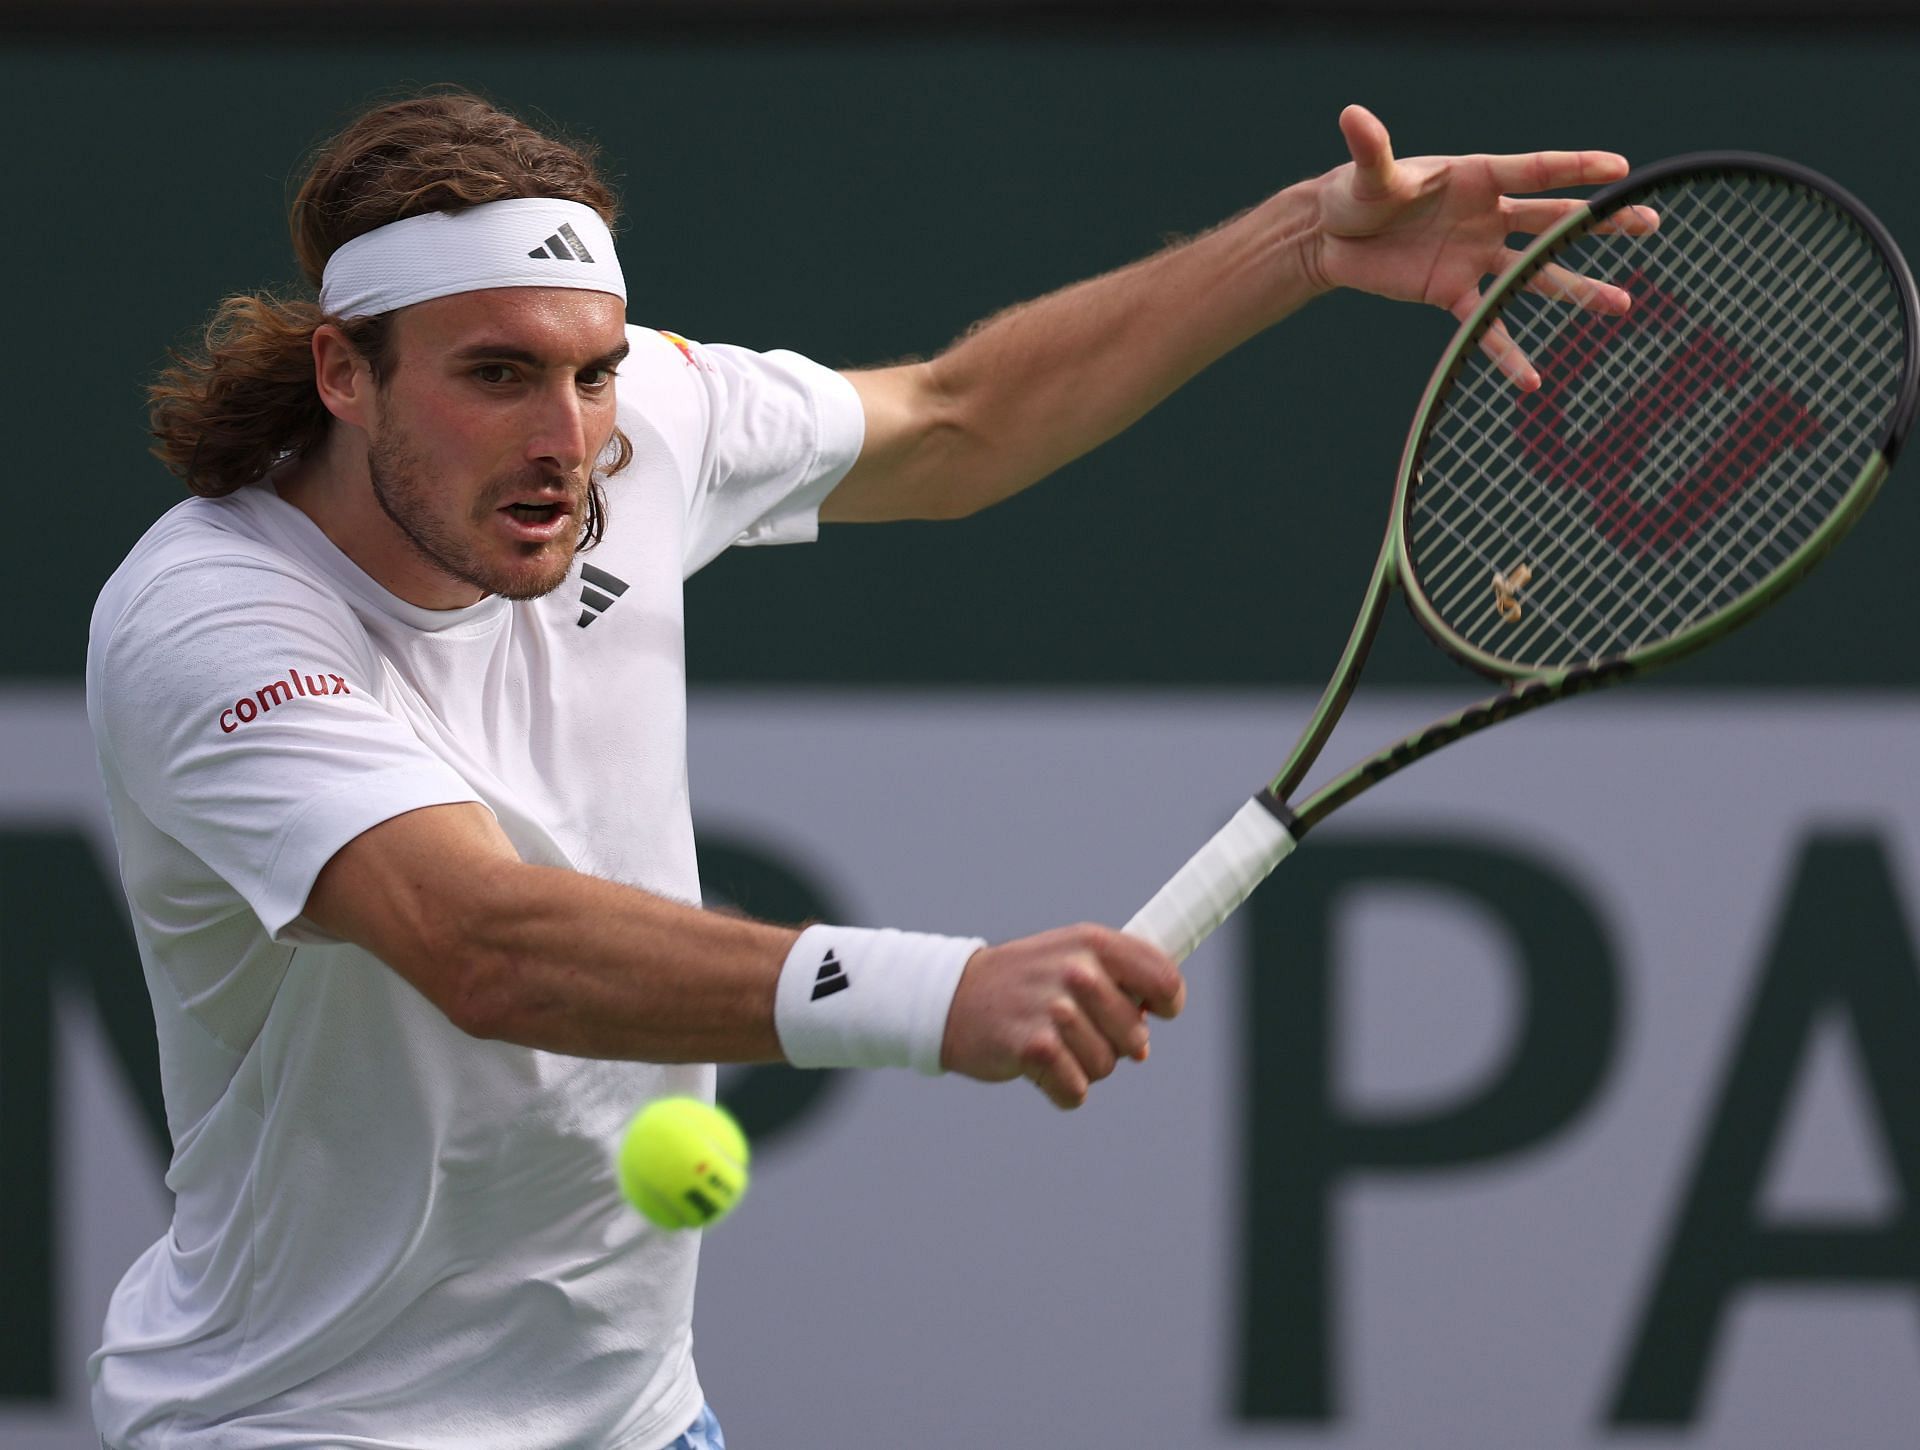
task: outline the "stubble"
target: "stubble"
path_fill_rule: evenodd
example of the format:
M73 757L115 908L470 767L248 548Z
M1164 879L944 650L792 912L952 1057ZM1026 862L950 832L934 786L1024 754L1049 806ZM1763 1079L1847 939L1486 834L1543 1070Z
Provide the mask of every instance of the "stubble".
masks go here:
M465 523L451 522L438 506L438 487L423 457L392 429L381 428L371 440L368 457L369 479L377 503L422 560L441 573L486 592L514 600L533 600L553 591L566 577L580 538L584 511L576 504L566 533L547 543L517 545L521 558L510 564L488 558L481 542L490 512L526 479L501 480L487 487Z

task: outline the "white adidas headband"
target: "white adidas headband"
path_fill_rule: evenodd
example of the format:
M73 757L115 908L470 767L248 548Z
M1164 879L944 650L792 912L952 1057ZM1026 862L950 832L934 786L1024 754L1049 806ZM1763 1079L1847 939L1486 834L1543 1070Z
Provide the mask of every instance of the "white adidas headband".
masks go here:
M511 287L560 287L607 292L626 300L626 290L609 229L591 206L554 198L498 200L456 212L433 212L403 219L354 238L332 253L324 269L318 304L326 315L346 320L381 314L422 301L475 290Z

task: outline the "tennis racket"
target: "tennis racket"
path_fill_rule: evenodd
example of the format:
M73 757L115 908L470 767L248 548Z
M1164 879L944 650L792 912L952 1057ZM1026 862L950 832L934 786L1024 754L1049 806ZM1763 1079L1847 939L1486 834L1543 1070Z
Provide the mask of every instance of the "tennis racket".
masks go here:
M1630 174L1532 242L1462 325L1429 381L1407 437L1385 541L1343 656L1284 767L1123 928L1184 960L1321 821L1381 781L1454 741L1554 701L1631 678L1718 640L1789 590L1856 522L1882 485L1916 411L1914 278L1885 228L1851 196L1820 175L1781 160L1738 152L1687 155ZM1503 683L1499 692L1377 751L1298 801L1292 800L1351 697L1390 594L1399 590L1427 636L1463 665ZM1623 316L1581 307L1596 280L1626 289L1633 303ZM1523 393L1511 378L1518 358L1530 359L1541 386Z

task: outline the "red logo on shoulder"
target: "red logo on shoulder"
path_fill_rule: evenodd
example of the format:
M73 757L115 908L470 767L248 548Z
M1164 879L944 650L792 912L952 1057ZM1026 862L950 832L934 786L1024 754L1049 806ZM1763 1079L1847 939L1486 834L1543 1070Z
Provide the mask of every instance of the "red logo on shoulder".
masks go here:
M251 695L242 697L220 712L219 725L222 733L232 733L240 727L268 713L274 706L285 704L297 697L318 697L351 694L350 688L340 675L331 673L304 674L290 668L285 679L276 679L258 689Z

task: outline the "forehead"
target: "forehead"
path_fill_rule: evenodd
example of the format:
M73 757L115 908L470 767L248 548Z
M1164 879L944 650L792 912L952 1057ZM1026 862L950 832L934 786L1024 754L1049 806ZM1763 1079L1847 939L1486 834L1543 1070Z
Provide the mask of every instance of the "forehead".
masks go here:
M608 293L566 288L498 288L457 294L404 307L395 319L395 340L403 350L436 354L494 345L529 353L558 362L583 362L604 356L624 343L625 308L621 299Z

